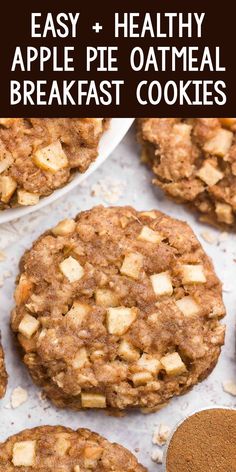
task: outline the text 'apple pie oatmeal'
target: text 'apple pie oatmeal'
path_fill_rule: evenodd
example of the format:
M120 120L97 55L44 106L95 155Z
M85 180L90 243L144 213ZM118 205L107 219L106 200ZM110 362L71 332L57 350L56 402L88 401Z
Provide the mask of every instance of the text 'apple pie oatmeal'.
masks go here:
M60 426L45 426L27 430L9 438L5 443L0 443L0 472L12 472L20 470L33 472L40 470L54 472L84 472L88 471L105 472L147 472L147 469L138 463L136 459L128 450L121 446L110 442L97 434L85 429L80 429L76 431Z
M1 398L5 395L7 384L7 378L8 378L5 366L3 348L2 350L1 341L0 344L0 398ZM1 340L1 334L0 336L0 342Z
M200 220L227 227L236 227L236 118L202 118L196 119L154 118L152 119L140 119L138 126L138 135L143 147L142 157L152 168L155 175L153 183L157 185L178 202L186 202L203 214Z
M0 118L0 210L10 207L34 205L38 203L40 197L49 195L55 190L63 186L72 178L75 171L84 173L96 158L98 153L98 145L102 134L107 125L108 120L100 118L24 118Z
M12 314L11 324L23 350L23 357L33 379L57 406L78 409L84 408L123 409L135 407L154 409L167 402L171 397L185 392L208 375L216 364L224 338L224 327L218 321L225 313L221 292L221 284L215 274L212 264L188 225L173 219L157 211L138 212L130 207L120 207L106 208L99 206L78 215L76 219L65 220L39 238L22 258L15 296L16 306Z

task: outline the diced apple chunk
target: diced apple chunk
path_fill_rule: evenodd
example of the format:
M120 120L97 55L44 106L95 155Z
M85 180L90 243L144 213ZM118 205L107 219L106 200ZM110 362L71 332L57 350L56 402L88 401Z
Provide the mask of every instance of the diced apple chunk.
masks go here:
M58 223L58 225L52 229L52 233L57 236L65 236L72 233L75 229L76 225L75 221L72 219L66 219Z
M173 376L179 375L185 372L186 372L186 367L182 360L180 356L177 352L173 352L175 353L168 354L165 356L161 358L161 363L164 369L168 375Z
M157 216L155 211L143 211L145 212L141 212L141 216L143 216L147 217L151 219L156 219Z
M100 459L103 452L103 448L97 445L89 445L85 447L84 452L84 457L88 458L86 459L91 459L96 460Z
M17 467L33 467L34 465L35 458L36 452L36 441L31 441L30 440L26 441L16 442L13 447L13 456L12 461L14 466Z
M96 393L82 392L81 395L81 403L83 408L106 408L106 399L105 395Z
M67 452L71 446L70 435L67 433L60 433L58 434L57 435L57 439L55 445L56 454L59 456L63 457Z
M189 141L189 140L191 136L192 126L188 124L184 123L176 123L175 125L174 123L173 130L174 134L177 135L177 139L178 143L180 140L180 143L183 139Z
M157 274L154 274L150 277L154 292L158 297L161 296L167 295L171 296L173 292L173 289L171 277L168 271Z
M72 367L76 369L79 369L83 367L89 361L88 358L87 352L85 348L81 348L76 354L72 361Z
M135 320L137 316L137 312L136 308L116 307L117 308L112 307L108 309L107 314L107 321L108 333L120 336L124 334L128 331L129 328Z
M161 370L162 366L160 360L159 360L152 356L144 353L138 361L137 363L138 367L142 368L142 369L146 370L155 375Z
M39 321L35 318L32 316L28 314L26 314L21 321L18 328L18 331L28 339L30 339L35 333L38 329L40 325Z
M10 167L14 160L11 154L9 153L4 154L3 160L2 158L0 161L0 173L2 173Z
M209 186L213 186L217 184L222 178L223 180L224 175L222 172L206 161L205 163L200 169L197 173L197 176Z
M82 303L78 301L74 301L74 302L71 308L67 313L65 316L66 321L70 324L71 324L76 328L80 326L88 314L90 312L91 308L88 304Z
M233 133L230 131L223 129L219 129L215 135L211 139L206 142L204 146L204 150L209 153L216 156L223 157L226 155L230 148L232 144L233 138Z
M88 361L89 363L88 355L86 350L83 346L76 354L72 361L72 367L74 367L74 369L81 369Z
M162 240L163 239L160 233L156 231L153 230L147 226L144 226L141 231L138 237L139 240L141 240L153 243L160 243Z
M119 303L118 297L114 291L107 289L97 289L95 293L96 304L100 306L107 307L114 307L118 305Z
M216 205L216 212L218 220L219 221L223 223L229 224L233 224L234 220L233 210L231 206L227 204L218 202Z
M84 466L86 470L91 469L95 470L97 464L103 453L104 449L96 444L92 445L93 444L86 446L84 450Z
M136 348L134 346L124 339L125 340L122 340L118 349L118 355L123 359L124 359L129 362L133 362L138 360L140 356L139 350Z
M8 203L10 199L14 193L17 187L17 183L12 177L8 176L1 176L0 179L0 192L1 196L0 198L3 203Z
M186 316L191 316L197 314L199 311L199 306L191 296L186 296L181 299L180 299L175 302L180 311Z
M144 385L152 381L153 379L153 377L151 373L147 371L142 371L144 372L138 372L134 374L133 373L132 380L135 386Z
M182 276L182 280L183 284L197 284L206 283L206 278L203 265L199 264L197 265L187 264L183 264L181 268Z
M137 279L139 278L140 272L143 266L143 258L142 254L138 253L130 253L125 256L122 266L120 270L121 274L128 276L132 278Z
M27 301L31 293L33 286L32 282L30 281L25 273L22 273L18 284L16 288L15 295L15 300L17 305L19 305Z
M59 140L37 151L36 151L32 159L36 165L38 167L42 169L50 172L55 173L62 169L66 168L68 165L68 160L66 155Z
M39 195L30 192L24 191L26 190L19 189L17 192L17 200L19 205L24 206L31 206L36 205L39 201Z
M72 283L78 281L82 278L84 274L84 270L83 268L77 260L70 256L62 262L61 262L59 266L61 271L66 278Z

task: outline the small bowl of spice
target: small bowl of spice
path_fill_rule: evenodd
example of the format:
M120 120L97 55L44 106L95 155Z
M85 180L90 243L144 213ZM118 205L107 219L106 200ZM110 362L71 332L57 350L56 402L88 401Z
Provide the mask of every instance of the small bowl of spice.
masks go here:
M193 414L177 425L168 441L164 455L163 472L236 472L236 410L222 407L215 407L207 409L201 410Z

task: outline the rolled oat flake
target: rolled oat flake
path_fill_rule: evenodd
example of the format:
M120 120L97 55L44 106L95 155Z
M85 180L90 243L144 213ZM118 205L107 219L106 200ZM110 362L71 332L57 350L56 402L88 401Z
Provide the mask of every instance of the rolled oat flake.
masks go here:
M171 439L167 453L166 462L166 472L236 472L236 410L216 408L202 411L195 414L190 417L179 426Z

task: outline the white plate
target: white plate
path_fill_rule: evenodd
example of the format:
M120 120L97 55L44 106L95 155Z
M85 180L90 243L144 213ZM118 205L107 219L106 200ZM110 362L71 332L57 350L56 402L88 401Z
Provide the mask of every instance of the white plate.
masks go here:
M99 148L99 153L97 159L93 162L84 174L77 173L71 182L59 189L54 191L49 197L42 197L37 205L17 208L0 211L0 224L8 222L21 217L38 210L53 202L69 192L82 182L106 160L123 138L131 126L134 120L133 118L112 118L109 129L105 132L100 141Z

